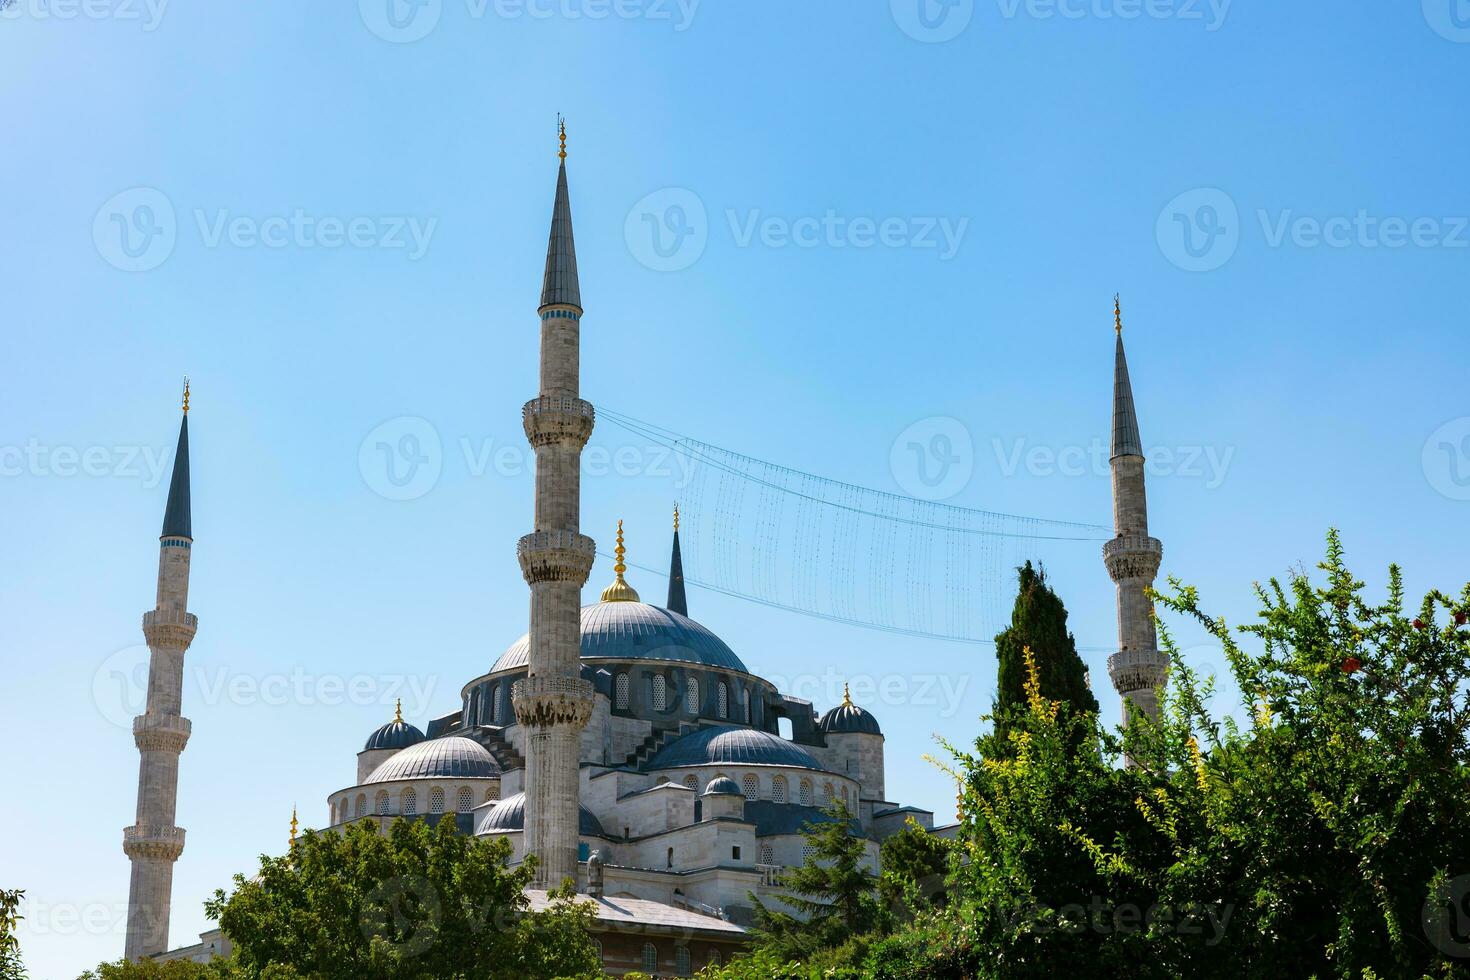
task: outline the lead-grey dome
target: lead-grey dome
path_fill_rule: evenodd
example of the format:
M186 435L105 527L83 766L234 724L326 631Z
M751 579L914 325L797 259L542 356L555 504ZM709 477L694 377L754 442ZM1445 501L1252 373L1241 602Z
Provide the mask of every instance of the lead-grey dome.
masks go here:
M391 749L395 750L408 748L423 741L425 737L424 733L414 726L399 719L395 719L374 731L365 744L363 751Z
M876 719L871 713L849 701L845 701L822 716L819 725L821 731L826 734L843 734L858 733L876 735L882 735L881 730Z
M721 776L711 781L704 791L703 795L743 795L743 791L733 780L728 777Z
M368 777L365 783L377 783L409 779L430 778L495 777L500 775L500 770L490 752L474 740L463 736L447 736L417 743L382 762Z
M521 792L503 799L482 816L475 830L475 834L481 834L523 830L525 821L525 793ZM592 812L579 804L579 834L583 836L606 836L600 822Z
M776 765L821 770L821 764L804 748L773 734L754 729L729 726L711 726L675 740L658 751L646 765L648 770L690 766L719 765Z
M581 608L581 658L613 660L662 660L695 664L748 673L746 666L722 640L706 627L678 613L641 602L619 601L592 604ZM491 669L491 673L527 667L530 640L524 635L504 653Z

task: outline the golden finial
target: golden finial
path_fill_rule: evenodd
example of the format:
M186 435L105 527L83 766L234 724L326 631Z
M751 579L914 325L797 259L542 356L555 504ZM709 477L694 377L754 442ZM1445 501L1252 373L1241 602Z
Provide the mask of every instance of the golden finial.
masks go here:
M395 712L395 723L399 724L403 724L404 720L401 709L401 698L396 699Z
M1115 294L1115 332L1120 335L1122 328L1121 313L1120 298L1120 294Z
M637 602L641 600L638 594L623 578L626 571L623 529L623 521L619 520L617 526L614 569L616 576L615 582L602 591L601 602L627 601Z
M190 384L187 375L184 379L183 398L182 410L185 415L189 412Z
M673 513L673 528L676 533L680 528L680 513L678 504L675 501Z
M559 113L557 117L558 122L560 145L558 156L563 162L567 156L566 147L566 131L564 117Z
M298 829L297 808L293 802L293 807L292 816L290 824L290 842L293 846L296 841Z
M848 683L844 681L843 707L853 707L854 705L850 693L850 687Z

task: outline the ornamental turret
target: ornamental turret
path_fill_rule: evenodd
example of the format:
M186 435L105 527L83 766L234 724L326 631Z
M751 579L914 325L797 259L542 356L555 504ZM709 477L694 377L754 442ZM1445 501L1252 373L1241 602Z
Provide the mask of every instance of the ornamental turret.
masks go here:
M560 124L559 166L540 305L540 393L523 406L523 427L536 456L534 531L518 541L518 559L531 592L528 676L514 685L512 699L518 722L525 727L525 848L538 857L533 887L550 888L576 876L579 838L579 737L593 710L593 685L580 676L580 594L595 558L595 541L580 533L580 456L594 426L594 406L579 397L579 355L581 304L567 183L565 126Z
M133 733L141 757L134 824L124 829L123 848L131 863L125 949L126 959L135 960L167 950L173 866L184 848L185 831L175 825L179 757L192 733L189 720L181 716L184 655L196 633L197 619L187 609L192 543L188 433L189 387L185 381L182 418L162 528L155 608L143 616L143 629L150 654L145 713L134 718Z
M1115 372L1111 458L1111 470L1115 536L1103 546L1104 561L1116 586L1119 648L1108 660L1108 672L1122 700L1125 725L1134 708L1156 720L1159 712L1157 689L1167 681L1168 657L1158 649L1152 602L1148 596L1162 559L1161 541L1149 535L1145 483L1145 463L1123 342L1120 301L1115 298Z

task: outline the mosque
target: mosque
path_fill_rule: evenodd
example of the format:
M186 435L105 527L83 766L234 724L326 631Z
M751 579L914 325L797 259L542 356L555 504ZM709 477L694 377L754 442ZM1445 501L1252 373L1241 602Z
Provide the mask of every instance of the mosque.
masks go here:
M681 562L678 511L674 510L668 594L662 606L645 602L626 575L624 535L618 524L614 580L590 606L580 604L596 545L580 531L580 455L596 421L594 407L579 397L581 300L573 238L564 127L539 313L541 341L540 390L522 409L523 426L537 456L534 529L518 542L517 557L531 594L530 630L463 686L458 707L418 728L400 714L367 736L350 782L327 795L325 827L399 819L452 820L462 833L507 838L515 861L537 855L536 877L527 895L533 908L546 904L546 892L569 878L595 907L595 935L608 971L686 976L741 949L754 914L750 896L769 903L780 900L779 876L809 854L803 827L837 819L827 809L845 803L871 869L877 871L880 842L912 820L933 831L933 812L887 799L883 731L876 716L849 698L823 712L758 676L714 630L691 617ZM147 708L133 724L141 759L136 823L124 831L124 849L132 863L126 956L205 959L230 947L216 929L195 946L167 951L172 868L184 848L184 831L175 825L178 758L191 731L180 711L183 657L198 625L187 606L191 545L187 394L163 528L156 608L143 617L151 654ZM1158 650L1145 592L1158 568L1162 547L1148 532L1142 455L1117 306L1112 458L1115 535L1103 555L1118 594L1119 648L1108 663L1118 693L1144 711L1156 712L1155 689L1165 680L1168 659Z

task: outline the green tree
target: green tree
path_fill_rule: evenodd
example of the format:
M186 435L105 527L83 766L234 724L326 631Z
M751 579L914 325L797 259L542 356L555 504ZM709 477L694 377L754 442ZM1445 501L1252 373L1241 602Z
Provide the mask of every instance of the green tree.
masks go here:
M1027 676L1022 650L1029 648L1034 655L1042 698L1065 702L1072 711L1098 713L1098 704L1087 684L1087 670L1076 650L1075 637L1067 630L1067 612L1061 600L1047 583L1045 572L1028 561L1018 569L1018 590L1009 627L995 637L998 664L996 701L993 713L997 732L1002 738L1003 746L1014 715L1026 709L1025 685Z
M874 931L886 922L885 909L876 894L877 876L866 867L865 839L854 834L853 818L845 803L840 800L826 811L831 821L808 824L803 833L812 850L803 865L784 873L779 881L785 893L781 901L796 913L770 907L756 898L756 943L765 953L780 960L808 958L821 950L839 947L851 939Z
M18 924L23 918L18 911L25 893L22 889L10 890L0 889L0 980L24 980L27 975L21 957L18 938L16 934Z
M881 845L879 893L891 910L907 909L911 912L934 906L942 906L947 902L946 880L949 870L949 859L952 849L947 841L935 836L910 818L903 829L885 839Z
M597 974L601 968L586 930L592 913L569 892L556 893L550 910L529 912L523 892L533 873L529 863L507 869L510 846L505 840L469 837L455 832L453 820L444 819L435 830L424 821L396 820L385 835L371 822L358 823L340 832L306 832L285 857L261 857L259 872L249 879L237 874L231 895L219 890L205 908L234 943L233 962L246 977L271 977L270 971L284 966L311 978L422 980L459 977L534 978Z

